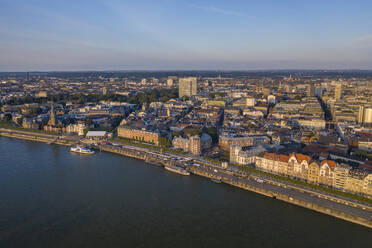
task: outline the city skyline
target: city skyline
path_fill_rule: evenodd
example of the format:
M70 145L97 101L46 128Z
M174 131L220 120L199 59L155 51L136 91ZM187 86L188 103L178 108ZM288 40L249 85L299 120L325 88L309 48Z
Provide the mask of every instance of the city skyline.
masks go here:
M0 0L2 7L0 11L0 55L0 71L46 71L117 70L263 70L318 69L322 70L343 69L372 69L372 22L368 12L372 4L364 1L351 2L343 1L311 2L287 1L279 3L272 1L261 2L257 1L232 1L228 3L221 1L159 1L155 3L150 1L87 1L55 3L44 1L15 1Z

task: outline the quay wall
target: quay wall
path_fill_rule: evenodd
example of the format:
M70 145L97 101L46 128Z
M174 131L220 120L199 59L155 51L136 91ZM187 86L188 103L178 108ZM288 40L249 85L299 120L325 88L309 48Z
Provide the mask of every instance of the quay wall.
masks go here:
M69 146L73 144L73 143L69 142L71 141L58 139L58 135L52 135L40 133L24 131L14 130L4 129L0 129L0 136L1 136L20 139L25 140L41 142L49 144L55 144Z

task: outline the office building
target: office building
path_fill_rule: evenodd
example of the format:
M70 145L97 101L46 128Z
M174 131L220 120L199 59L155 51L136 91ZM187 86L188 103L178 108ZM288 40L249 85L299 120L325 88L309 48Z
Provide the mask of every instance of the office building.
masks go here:
M342 91L342 87L341 83L338 83L335 88L335 100L339 100L341 99Z
M195 77L189 77L187 78L180 78L179 81L179 98L182 98L183 96L190 97L197 94L197 78Z
M359 108L358 119L358 123L365 124L371 124L372 122L372 106L360 106Z

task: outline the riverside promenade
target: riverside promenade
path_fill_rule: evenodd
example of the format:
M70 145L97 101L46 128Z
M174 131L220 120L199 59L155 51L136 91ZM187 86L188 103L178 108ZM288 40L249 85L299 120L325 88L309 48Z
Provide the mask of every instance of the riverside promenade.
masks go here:
M370 228L372 228L372 208L367 205L356 204L342 199L333 198L323 194L290 186L266 179L262 182L258 182L257 178L253 175L238 175L227 170L220 168L216 169L214 164L205 161L197 166L191 164L186 167L192 173L207 178L220 180L223 183L250 191L269 197L325 214ZM146 148L122 144L121 147L104 144L93 146L99 150L139 159L153 165L163 166L171 162L170 158L177 155L162 153ZM48 144L71 145L76 143L55 135L14 130L8 130L0 129L0 136L43 142Z
M32 141L41 142L49 144L55 144L69 146L73 145L75 142L72 140L67 139L55 134L51 134L40 132L31 131L25 130L10 129L0 128L0 136L1 136L20 139Z

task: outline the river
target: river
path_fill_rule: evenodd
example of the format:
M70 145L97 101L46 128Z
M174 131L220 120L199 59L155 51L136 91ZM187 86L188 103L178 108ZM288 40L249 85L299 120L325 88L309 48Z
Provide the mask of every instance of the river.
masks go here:
M144 247L359 247L369 247L372 242L372 231L365 227L354 224L227 185L214 183L204 178L193 175L187 177L178 175L134 159L107 153L97 153L90 156L71 153L66 147L0 137L0 247Z

